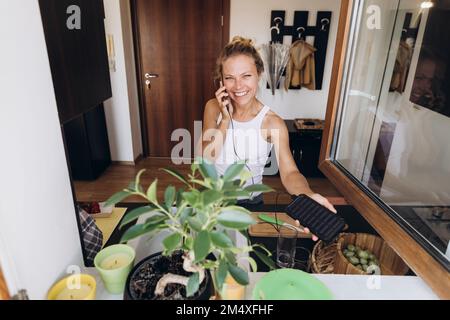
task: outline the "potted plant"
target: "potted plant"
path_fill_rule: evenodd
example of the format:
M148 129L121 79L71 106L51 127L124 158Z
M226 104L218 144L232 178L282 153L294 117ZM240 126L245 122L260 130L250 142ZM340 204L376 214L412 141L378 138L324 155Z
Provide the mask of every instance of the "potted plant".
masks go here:
M164 251L159 255L152 255L147 259L160 259L146 263L147 258L140 262L130 274L125 291L137 288L144 291L153 290L144 294L145 298L165 298L166 286L172 286L170 298L198 298L208 285L208 281L212 281L216 293L220 293L226 278L229 274L238 284L247 285L249 281L248 273L238 265L238 255L254 252L263 262L273 268L273 262L268 256L272 255L261 244L252 244L242 247L237 247L229 232L239 232L248 238L246 231L250 225L256 223L247 209L236 205L237 198L248 199L253 192L269 192L273 190L262 184L244 187L245 181L252 176L245 168L245 163L239 162L230 166L222 177L217 175L214 165L204 159L198 158L191 166L191 171L187 178L172 169L161 169L183 183L184 187L177 189L173 186L168 186L164 193L164 202L157 198L157 182L156 178L144 192L139 179L145 170L141 170L127 188L115 194L107 201L107 205L115 204L132 195L141 196L148 204L130 211L123 219L121 227L137 219L142 215L151 213L144 223L134 225L124 233L121 243L146 234L155 233L165 230L168 234L163 241ZM254 272L257 267L255 260L249 256L244 256ZM153 273L161 271L166 274L157 275L157 284ZM179 291L175 295L172 291Z

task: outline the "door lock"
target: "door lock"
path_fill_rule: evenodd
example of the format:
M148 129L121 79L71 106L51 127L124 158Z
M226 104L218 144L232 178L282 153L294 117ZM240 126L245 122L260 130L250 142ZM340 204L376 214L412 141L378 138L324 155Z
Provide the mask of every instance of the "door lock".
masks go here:
M150 90L151 89L151 85L150 80L146 80L145 83L147 90Z

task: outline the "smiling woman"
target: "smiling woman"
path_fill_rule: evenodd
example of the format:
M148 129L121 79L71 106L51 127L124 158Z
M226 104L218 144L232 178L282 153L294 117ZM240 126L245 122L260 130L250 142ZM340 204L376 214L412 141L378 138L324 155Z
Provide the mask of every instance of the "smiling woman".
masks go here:
M223 175L232 163L239 161L245 161L246 167L250 174L246 182L246 186L262 183L264 169L271 151L275 153L282 183L289 194L293 195L306 194L322 205L335 212L334 208L325 198L311 190L306 179L299 171L294 161L289 145L289 135L284 120L256 97L258 90L258 84L264 71L264 64L259 54L251 40L237 36L223 48L216 65L215 80L221 84L215 94L215 99L208 100L204 112L204 127L202 139L202 156L214 162L215 167L219 175ZM250 199L237 204L249 203L254 204L263 203L260 193L254 192Z

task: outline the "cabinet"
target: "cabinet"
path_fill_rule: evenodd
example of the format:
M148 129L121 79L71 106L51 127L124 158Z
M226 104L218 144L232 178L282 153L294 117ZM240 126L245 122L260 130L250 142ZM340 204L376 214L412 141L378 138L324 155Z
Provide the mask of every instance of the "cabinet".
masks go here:
M96 179L108 166L111 162L110 152L103 106L103 102L112 96L105 35L103 0L39 0L40 9L58 110L59 118L64 136L67 157L71 171L72 179L79 180L87 180ZM75 19L79 19L79 24L75 27L69 23Z
M72 179L79 180L94 180L110 165L111 161L103 103L97 107L85 113L63 125L63 130L67 152L67 156L70 164Z
M290 148L293 154L294 159L300 172L306 177L324 177L318 167L322 136L323 129L316 128L310 129L309 128L297 129L294 123L294 120L285 120L289 133L289 140Z
M112 96L108 63L104 22L104 9L102 0L40 0L39 2L48 53L57 103L60 122L65 123L93 108ZM69 29L67 24L72 14L68 7L78 6L79 11L80 25L80 29Z

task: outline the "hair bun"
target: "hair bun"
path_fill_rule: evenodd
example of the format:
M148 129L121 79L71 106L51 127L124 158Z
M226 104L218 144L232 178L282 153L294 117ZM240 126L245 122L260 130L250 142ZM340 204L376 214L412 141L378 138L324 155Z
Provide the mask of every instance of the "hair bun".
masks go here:
M253 46L253 42L252 39L241 37L243 36L234 36L231 42L231 43L236 44L236 43L240 43L244 45L251 46Z

